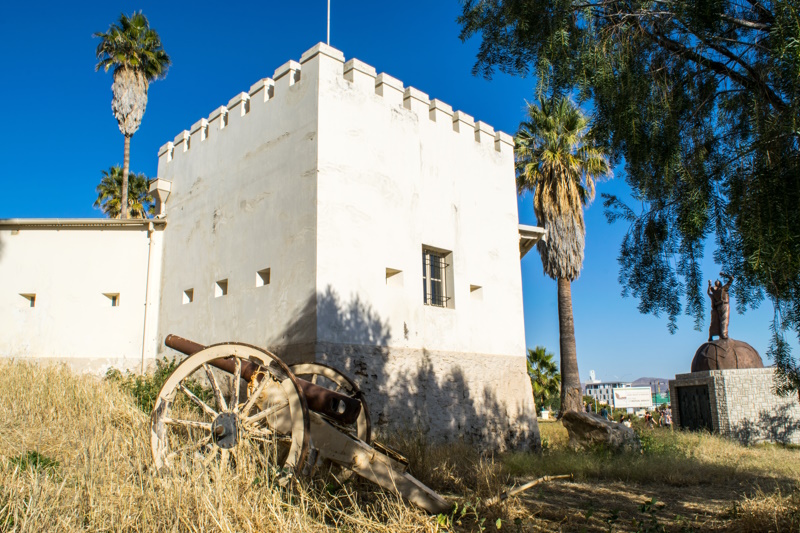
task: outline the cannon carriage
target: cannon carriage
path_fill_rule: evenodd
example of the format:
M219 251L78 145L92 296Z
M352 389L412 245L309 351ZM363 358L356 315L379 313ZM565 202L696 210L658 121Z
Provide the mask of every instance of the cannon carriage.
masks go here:
M170 334L165 341L166 345L189 356L181 362L159 392L151 418L151 446L154 463L158 471L180 471L189 468L230 467L245 453L262 453L272 466L280 483L285 484L297 475L310 476L324 464L335 464L403 497L423 509L433 514L449 512L453 505L408 473L408 463L400 454L373 440L368 406L357 384L335 368L319 363L305 363L289 366L269 351L243 343L226 343L204 346ZM180 405L188 405L193 408L189 417ZM208 384L204 389L196 386L200 381Z

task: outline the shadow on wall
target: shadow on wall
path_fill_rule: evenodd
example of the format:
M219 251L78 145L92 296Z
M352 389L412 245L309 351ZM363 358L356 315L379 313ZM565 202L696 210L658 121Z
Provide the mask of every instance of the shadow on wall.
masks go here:
M765 441L783 444L800 444L800 420L793 416L790 409L791 405L787 404L773 411L761 411L757 422L747 419L733 428L733 435L741 442L747 445Z
M490 378L470 385L468 377L459 363L425 350L389 346L392 336L391 328L371 306L357 297L345 302L330 286L311 297L302 310L280 338L285 347L279 350L291 361L307 359L312 355L301 342L291 346L293 340L301 340L311 327L316 327L318 340L312 351L316 360L338 368L355 379L364 393L369 407L374 429L381 433L396 431L420 433L432 441L462 441L495 449L525 449L538 445L538 432L534 426L527 428L510 419L508 405L497 397ZM473 371L470 376L481 376L483 372ZM513 412L524 412L519 404Z

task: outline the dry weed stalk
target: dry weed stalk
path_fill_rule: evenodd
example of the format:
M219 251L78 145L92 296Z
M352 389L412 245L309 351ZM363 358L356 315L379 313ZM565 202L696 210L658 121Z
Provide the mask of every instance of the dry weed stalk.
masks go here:
M769 493L759 490L751 497L746 497L741 503L736 505L731 509L730 514L733 519L730 530L746 533L757 533L767 531L784 531L789 532L800 531L800 484L786 496L779 490L773 493Z

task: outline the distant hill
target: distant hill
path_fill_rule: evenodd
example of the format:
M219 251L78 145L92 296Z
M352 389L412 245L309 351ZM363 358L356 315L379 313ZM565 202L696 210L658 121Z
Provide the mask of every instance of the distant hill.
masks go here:
M665 392L669 390L668 379L664 378L652 377L641 377L632 382L632 386L637 387L647 386L651 386L652 392L657 392L660 384L660 391Z

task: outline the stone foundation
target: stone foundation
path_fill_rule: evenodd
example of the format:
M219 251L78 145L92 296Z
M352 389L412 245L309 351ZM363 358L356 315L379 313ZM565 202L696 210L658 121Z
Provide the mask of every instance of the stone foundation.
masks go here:
M800 404L796 395L783 397L775 394L774 377L774 368L751 368L749 369L713 370L677 375L675 380L670 380L670 388L673 416L675 427L688 428L706 427L715 432L735 438L746 444L761 442L774 442L786 444L800 444ZM691 420L682 420L682 410L684 417ZM702 422L708 416L708 422Z
M445 352L399 348L318 343L316 349L316 359L339 369L351 376L360 386L367 399L373 426L378 432L395 431L418 431L433 441L463 441L497 450L539 447L540 438L530 384L523 357Z

